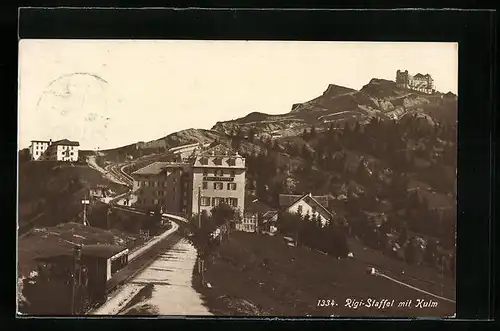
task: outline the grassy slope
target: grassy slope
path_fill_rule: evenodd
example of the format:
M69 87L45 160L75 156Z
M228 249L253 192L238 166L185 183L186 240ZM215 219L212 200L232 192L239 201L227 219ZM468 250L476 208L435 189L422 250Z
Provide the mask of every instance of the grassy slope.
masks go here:
M126 188L124 186L111 182L103 177L99 172L85 165L77 165L73 166L56 162L35 162L20 164L19 168L19 220L21 224L40 213L45 212L49 223L51 223L50 218L54 218L54 221L62 214L68 216L75 215L81 210L80 199L86 194L85 189L98 184L108 185L111 189L117 193L125 192ZM77 177L81 185L70 188L70 182ZM57 206L53 203L57 201ZM58 222L53 222L54 226Z
M271 316L303 316L307 314L318 316L338 315L343 316L445 316L452 315L455 310L454 304L432 298L438 301L438 308L390 308L383 310L372 308L363 308L353 309L344 306L346 299L366 300L370 298L403 301L410 299L415 303L417 299L431 297L385 279L367 274L366 270L369 265L363 262L362 251L355 253L356 259L343 259L339 260L305 249L288 247L281 238L243 233L233 233L230 238L221 245L219 251L219 258L214 258L207 263L206 280L212 285L211 289L200 289L210 308L215 314L232 315L239 314L234 309L228 308L228 302L235 302L245 300L255 305L262 315ZM339 305L335 307L316 307L319 299L333 299ZM397 262L379 256L377 262L384 265L388 269L394 269ZM411 282L415 286L437 291L423 282L414 282L406 275L405 279L397 277L400 281ZM411 268L406 273L419 273L417 268Z

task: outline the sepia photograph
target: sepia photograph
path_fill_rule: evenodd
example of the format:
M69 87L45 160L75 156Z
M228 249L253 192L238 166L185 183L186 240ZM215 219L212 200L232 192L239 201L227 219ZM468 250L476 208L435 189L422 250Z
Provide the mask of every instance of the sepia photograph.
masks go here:
M23 39L19 41L18 108L17 267L17 316L206 316L285 317L425 317L452 318L456 316L456 266L458 75L458 42L379 42L190 40Z

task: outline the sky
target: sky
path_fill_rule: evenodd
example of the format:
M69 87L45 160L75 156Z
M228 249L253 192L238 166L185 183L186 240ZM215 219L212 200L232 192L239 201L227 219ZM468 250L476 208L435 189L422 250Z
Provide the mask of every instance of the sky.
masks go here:
M31 140L67 139L79 141L82 149L104 149L118 147L140 141L150 141L184 129L193 128L210 129L216 122L239 118L255 111L271 114L289 113L293 104L310 100L322 94L330 83L359 90L373 78L394 80L397 69L408 70L410 74L428 73L433 76L437 91L458 93L458 43L387 43L276 41L220 41L88 40L34 40L24 39L19 42L19 86L18 145L19 149L29 147Z

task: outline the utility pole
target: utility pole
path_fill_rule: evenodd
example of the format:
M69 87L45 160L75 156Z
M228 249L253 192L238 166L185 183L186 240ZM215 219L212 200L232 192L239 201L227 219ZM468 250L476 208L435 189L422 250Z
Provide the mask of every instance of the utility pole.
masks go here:
M200 244L202 239L201 236L201 187L198 187L198 218L199 240L198 240ZM203 271L202 269L202 265L201 260L202 256L201 247L203 245L199 245L198 249L200 250L199 254L198 265L198 271L201 276ZM202 281L203 283L203 278Z
M83 210L83 224L86 226L88 226L88 224L86 212L86 206L90 204L90 200L87 199L87 196L84 196L86 197L82 200Z
M82 246L78 245L74 247L74 252L73 267L71 289L71 315L75 315L75 297L76 287L79 282L77 284L77 270L78 272L78 279L80 274L79 269L79 267L81 259L81 254Z
M201 230L201 187L198 187L198 226Z

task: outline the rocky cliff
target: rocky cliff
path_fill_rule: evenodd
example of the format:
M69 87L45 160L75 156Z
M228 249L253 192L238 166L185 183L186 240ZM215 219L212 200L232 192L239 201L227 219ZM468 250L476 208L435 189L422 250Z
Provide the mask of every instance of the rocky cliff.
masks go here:
M374 78L358 91L353 89L331 84L327 88L321 95L309 101L302 103L293 104L289 113L276 115L271 115L255 112L238 119L216 123L212 130L225 134L229 134L234 131L240 130L246 132L251 128L258 134L263 134L287 136L294 135L313 125L317 127L327 126L332 122L341 124L346 121L357 121L364 122L374 117L378 117L384 120L399 120L408 114L422 113L439 120L456 121L457 115L457 97L452 93L437 93L430 95L410 90L398 88L394 81Z

